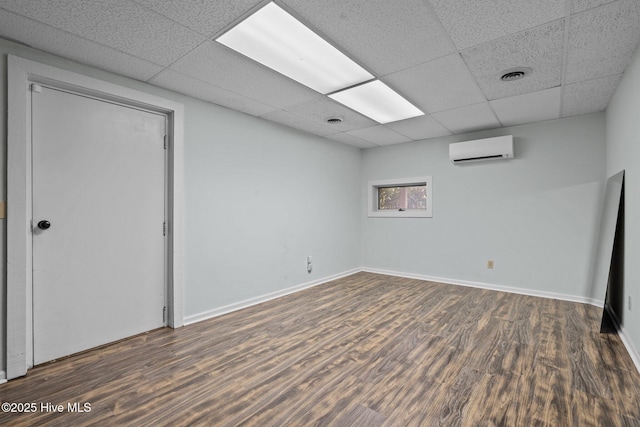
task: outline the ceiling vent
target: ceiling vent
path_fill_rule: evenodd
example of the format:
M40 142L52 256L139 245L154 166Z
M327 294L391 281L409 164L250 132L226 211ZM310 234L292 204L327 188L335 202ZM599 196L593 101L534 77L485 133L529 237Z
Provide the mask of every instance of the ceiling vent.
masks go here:
M519 80L523 78L532 72L532 69L527 67L518 67L520 68L515 68L503 71L501 74L500 80L505 82L509 82Z
M514 154L513 137L510 135L476 140L450 144L449 149L450 159L453 164L461 164L482 161L514 158Z

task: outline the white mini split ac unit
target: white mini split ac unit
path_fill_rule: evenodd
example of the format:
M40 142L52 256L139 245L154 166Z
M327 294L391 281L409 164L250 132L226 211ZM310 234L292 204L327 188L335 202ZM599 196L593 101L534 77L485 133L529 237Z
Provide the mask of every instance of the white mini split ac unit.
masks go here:
M514 157L513 135L503 136L455 143L451 143L449 147L450 160L453 164L457 164L500 159L510 159Z

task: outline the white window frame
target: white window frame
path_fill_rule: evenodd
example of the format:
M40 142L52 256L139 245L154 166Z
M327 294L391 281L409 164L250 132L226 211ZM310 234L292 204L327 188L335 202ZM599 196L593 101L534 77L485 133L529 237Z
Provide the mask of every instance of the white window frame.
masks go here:
M432 201L433 189L431 176L416 177L397 179L388 179L368 181L367 189L368 199L368 217L405 218L431 218L433 215L433 206ZM426 185L427 205L426 209L408 209L403 211L397 210L378 210L378 189L382 187L407 186L416 186L418 185Z

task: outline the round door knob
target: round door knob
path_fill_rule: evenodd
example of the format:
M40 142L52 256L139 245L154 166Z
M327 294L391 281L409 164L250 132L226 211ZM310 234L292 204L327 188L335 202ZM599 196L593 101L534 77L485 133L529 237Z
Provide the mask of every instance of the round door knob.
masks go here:
M45 220L40 220L37 225L39 229L46 230L50 228L51 224L49 221Z

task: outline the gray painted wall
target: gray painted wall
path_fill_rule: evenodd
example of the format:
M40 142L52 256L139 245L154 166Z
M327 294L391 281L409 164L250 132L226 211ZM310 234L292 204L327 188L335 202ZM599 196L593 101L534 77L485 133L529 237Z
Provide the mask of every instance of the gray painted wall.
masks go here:
M360 150L174 93L72 62L0 39L0 97L1 155L0 168L0 200L6 200L6 111L7 105L6 54L12 54L181 102L185 105L186 267L185 317L337 274L359 267L360 230L359 205ZM2 280L0 287L0 370L5 367L6 320L5 221L0 219L0 269ZM310 275L306 270L306 255L313 255L314 269Z
M277 125L220 108L214 109L202 104L193 109L191 101L186 110L186 208L187 264L186 315L195 314L359 267L360 223L358 202L359 198L360 153L357 149L311 136ZM313 256L313 272L308 274L306 268L306 255Z
M429 175L433 177L433 218L366 218L365 203L362 204L362 257L364 267L463 281L483 283L604 300L604 290L591 291L590 278L604 172L605 140L605 116L601 113L590 115L511 127L488 131L366 150L363 155L362 198L366 197L366 185L368 180ZM453 166L448 160L448 143L496 136L513 134L516 159ZM494 270L487 269L487 260L494 260Z
M608 177L623 169L625 170L625 222L623 296L623 310L616 313L631 343L635 348L637 358L640 347L640 265L638 261L640 257L640 201L637 196L640 191L640 49L628 67L607 111L607 153L606 172ZM628 297L632 298L632 309L628 307Z

